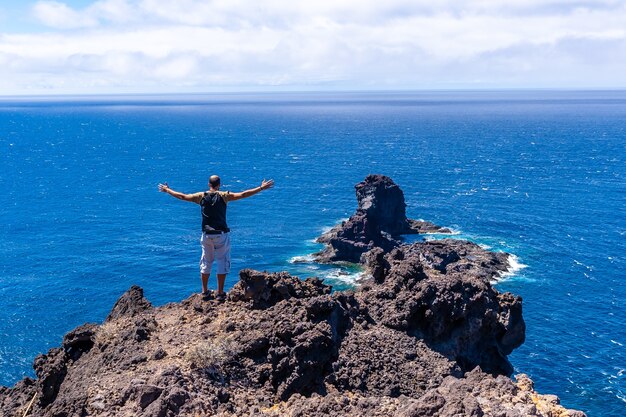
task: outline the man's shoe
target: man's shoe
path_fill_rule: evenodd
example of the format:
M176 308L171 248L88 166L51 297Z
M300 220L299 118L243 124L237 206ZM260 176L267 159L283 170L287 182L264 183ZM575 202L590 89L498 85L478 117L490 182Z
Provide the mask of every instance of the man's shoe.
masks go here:
M204 301L210 300L212 297L212 292L211 290L207 290L207 291L201 293L201 296Z
M224 293L218 293L215 298L218 302L222 303L222 302L226 301L226 294Z

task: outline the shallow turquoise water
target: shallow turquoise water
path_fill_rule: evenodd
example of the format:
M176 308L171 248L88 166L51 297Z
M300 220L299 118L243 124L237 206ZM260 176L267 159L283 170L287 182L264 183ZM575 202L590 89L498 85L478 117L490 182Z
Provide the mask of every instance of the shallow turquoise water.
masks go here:
M204 190L209 174L219 173L225 188L237 191L257 186L263 178L275 178L276 188L228 207L233 243L233 272L245 267L275 271L286 269L301 276L320 275L341 289L353 284L357 271L292 262L320 248L312 240L326 228L349 216L356 207L353 186L371 172L389 175L404 189L409 217L426 219L459 231L461 237L516 254L525 268L498 284L499 289L523 295L528 341L510 357L517 371L530 374L540 392L559 394L565 406L582 409L592 416L621 416L626 408L626 331L624 327L625 217L626 92L435 92L431 93L184 96L47 100L3 100L0 104L0 214L3 221L0 236L0 383L9 385L31 372L34 356L60 344L63 333L86 321L101 322L119 295L133 284L140 284L155 305L180 300L199 290L199 208L156 192L157 182L167 181L175 189L187 192ZM237 281L237 273L228 276L228 286Z

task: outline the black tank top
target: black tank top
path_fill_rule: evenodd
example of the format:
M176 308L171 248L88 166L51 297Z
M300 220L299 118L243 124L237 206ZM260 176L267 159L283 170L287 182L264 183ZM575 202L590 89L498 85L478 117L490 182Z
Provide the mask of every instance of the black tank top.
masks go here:
M212 230L210 228L224 232L229 232L230 230L227 225L226 220L226 211L227 205L219 192L205 192L200 202L202 217L202 231L205 232Z

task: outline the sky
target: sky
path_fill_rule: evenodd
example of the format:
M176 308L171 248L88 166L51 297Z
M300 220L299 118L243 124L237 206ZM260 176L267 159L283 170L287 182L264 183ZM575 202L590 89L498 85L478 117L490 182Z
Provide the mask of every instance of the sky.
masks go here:
M130 0L12 1L0 0L0 96L12 95L222 92L227 91L303 91L475 89L594 89L626 89L626 0L259 0Z

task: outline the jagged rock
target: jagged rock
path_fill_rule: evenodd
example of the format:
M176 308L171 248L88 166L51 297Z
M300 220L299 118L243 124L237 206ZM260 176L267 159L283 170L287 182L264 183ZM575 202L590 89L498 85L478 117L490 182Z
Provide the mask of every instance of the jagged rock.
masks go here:
M201 311L193 307L196 295L180 304L170 304L152 310L147 318L161 324L152 328L150 338L139 342L133 337L124 337L124 329L136 329L136 321L147 316L130 317L124 314L106 323L107 337L113 338L106 349L89 349L73 362L62 348L36 359L37 382L22 381L12 389L0 389L0 415L13 415L36 392L40 400L33 405L32 415L47 417L66 415L127 415L150 416L240 415L373 416L468 415L547 416L545 410L564 410L552 397L537 397L529 380L521 378L517 385L504 375L493 376L480 370L469 371L471 363L496 364L503 362L502 353L520 341L521 301L511 295L500 295L483 278L465 277L448 262L445 274L432 272L439 263L400 268L400 262L414 263L413 252L403 247L384 256L383 276L378 282L373 280L352 293L331 293L320 281L303 282L285 273L273 274L249 270L242 272L243 280L226 303L209 300ZM199 345L205 346L203 361L218 363L212 371L193 368L187 359L189 351ZM264 284L246 292L250 277ZM66 342L77 340L82 331L72 331ZM156 358L155 352L166 347L170 354ZM504 367L490 369L495 375ZM540 398L541 407L533 399Z
M293 298L303 298L330 293L331 287L324 284L318 278L309 278L303 281L286 273L277 273L269 274L247 269L240 271L240 280L230 292L229 298L234 301L251 301L254 306L258 308L266 308L282 300Z
M67 372L67 366L68 358L63 349L54 348L44 355L40 355L35 359L33 367L38 379L37 390L40 394L39 400L42 405L46 405L52 403L56 398L59 391L60 387L64 380Z
M396 414L399 417L417 417L496 416L518 417L537 416L561 416L565 417L584 416L584 413L573 410L568 410L561 406L550 401L551 399L538 394L522 385L514 383L511 379L503 376L494 377L481 371L477 367L462 378L448 377L436 388L432 389L416 401L411 401ZM521 378L528 379L523 374Z
M137 397L139 406L142 410L146 408L156 400L160 396L163 391L163 388L152 385L141 385L137 387L135 396Z
M154 352L152 356L152 359L155 360L160 360L166 357L167 356L167 352L161 347L159 346Z
M419 233L417 234L428 233L440 233L445 234L452 233L450 229L443 227L437 225L433 223L428 221L411 219L406 219L409 224L409 231L402 234L412 234Z
M463 370L469 370L478 365L491 372L509 375L514 371L505 356L524 342L525 326L522 316L522 299L511 294L499 294L489 283L505 267L506 255L489 252L472 243L454 240L446 240L403 245L384 255L379 249L365 255L366 263L374 272L377 285L369 287L367 292L357 292L357 297L376 321L389 327L407 332L423 340L432 348L459 363Z
M246 378L257 384L269 386L278 399L287 399L296 392L308 395L325 391L324 378L331 370L332 362L337 358L337 348L350 324L354 298L340 294L335 296L309 294L308 298L290 298L261 311L255 314L253 321L242 325L241 334L239 349L239 363L243 365L241 372L247 374ZM289 277L285 283L289 283L293 277Z
M359 262L361 255L375 248L381 248L386 252L402 243L399 239L400 235L430 232L450 233L449 229L440 227L425 221L406 219L406 205L403 192L389 177L381 175L369 175L360 183L355 186L358 205L356 212L346 221L327 232L318 238L318 242L327 244L326 248L315 255L316 260L323 262L330 262L345 261L355 263Z
M63 339L63 347L65 351L73 360L77 360L83 353L88 351L95 345L95 336L98 325L96 324L85 324L76 328L65 335Z
M123 316L127 316L132 317L136 315L150 310L152 307L151 303L143 297L143 289L134 285L118 299L105 321L108 322L119 318Z
M406 216L406 206L402 190L389 177L381 175L368 175L365 180L359 183L355 186L358 205L357 212L362 212L367 220L365 230L374 232L379 231L384 231L394 236L406 233L409 229Z
M164 389L162 393L146 407L142 416L149 417L158 417L175 416L179 414L180 409L190 397L188 392L181 388L177 387L169 387Z
M15 415L19 414L21 416L32 400L38 395L37 382L28 377L25 378L17 382L13 388L11 388L0 386L0 416L8 415L6 416L13 415L10 410L18 410Z
M328 380L342 392L360 391L371 395L397 397L401 395L418 398L428 389L438 386L447 375L461 376L462 372L456 363L429 349L422 341L405 333L379 327L365 329L361 326L354 326L342 341L337 360L333 365L333 371Z

